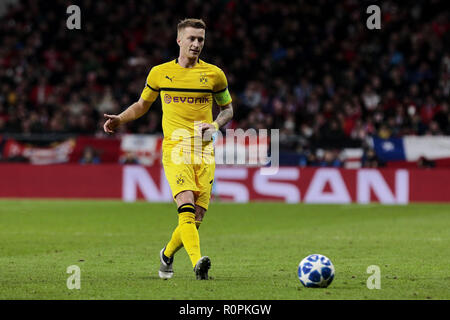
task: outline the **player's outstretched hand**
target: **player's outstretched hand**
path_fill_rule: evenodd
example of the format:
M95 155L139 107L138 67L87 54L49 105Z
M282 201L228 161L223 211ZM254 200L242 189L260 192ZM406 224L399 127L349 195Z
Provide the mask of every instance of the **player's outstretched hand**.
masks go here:
M114 133L116 128L119 126L121 121L120 120L119 116L115 115L110 115L104 114L104 116L107 120L104 125L104 131L109 134Z

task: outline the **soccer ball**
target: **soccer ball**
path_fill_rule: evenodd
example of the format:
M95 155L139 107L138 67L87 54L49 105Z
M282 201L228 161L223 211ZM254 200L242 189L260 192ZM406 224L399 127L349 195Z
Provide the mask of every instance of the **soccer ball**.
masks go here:
M298 267L298 276L300 281L304 286L309 288L328 287L334 279L335 270L333 265L330 259L323 255L319 254L312 254L303 259L300 263Z

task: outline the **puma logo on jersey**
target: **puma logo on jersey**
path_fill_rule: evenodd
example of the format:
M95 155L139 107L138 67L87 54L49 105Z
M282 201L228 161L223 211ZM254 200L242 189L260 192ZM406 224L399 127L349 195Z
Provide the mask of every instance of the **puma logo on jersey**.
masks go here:
M166 75L166 77L164 78L166 78L172 82L173 82L173 77L171 78Z

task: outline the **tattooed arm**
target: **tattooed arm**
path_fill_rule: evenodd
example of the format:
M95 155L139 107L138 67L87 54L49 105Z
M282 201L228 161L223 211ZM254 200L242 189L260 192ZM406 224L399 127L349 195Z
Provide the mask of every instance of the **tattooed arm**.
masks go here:
M217 130L221 127L227 124L233 117L233 108L231 103L221 107L221 110L216 119L213 123L214 128ZM217 125L217 128L216 126L214 123L218 124Z

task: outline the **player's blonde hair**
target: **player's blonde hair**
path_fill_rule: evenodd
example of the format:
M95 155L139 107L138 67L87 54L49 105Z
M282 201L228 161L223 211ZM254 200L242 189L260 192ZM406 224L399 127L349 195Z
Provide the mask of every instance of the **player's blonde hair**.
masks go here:
M206 30L206 26L205 22L201 19L190 18L186 18L186 19L180 21L177 26L177 37L179 37L181 32L185 29L185 28L190 27L198 29L202 29Z

